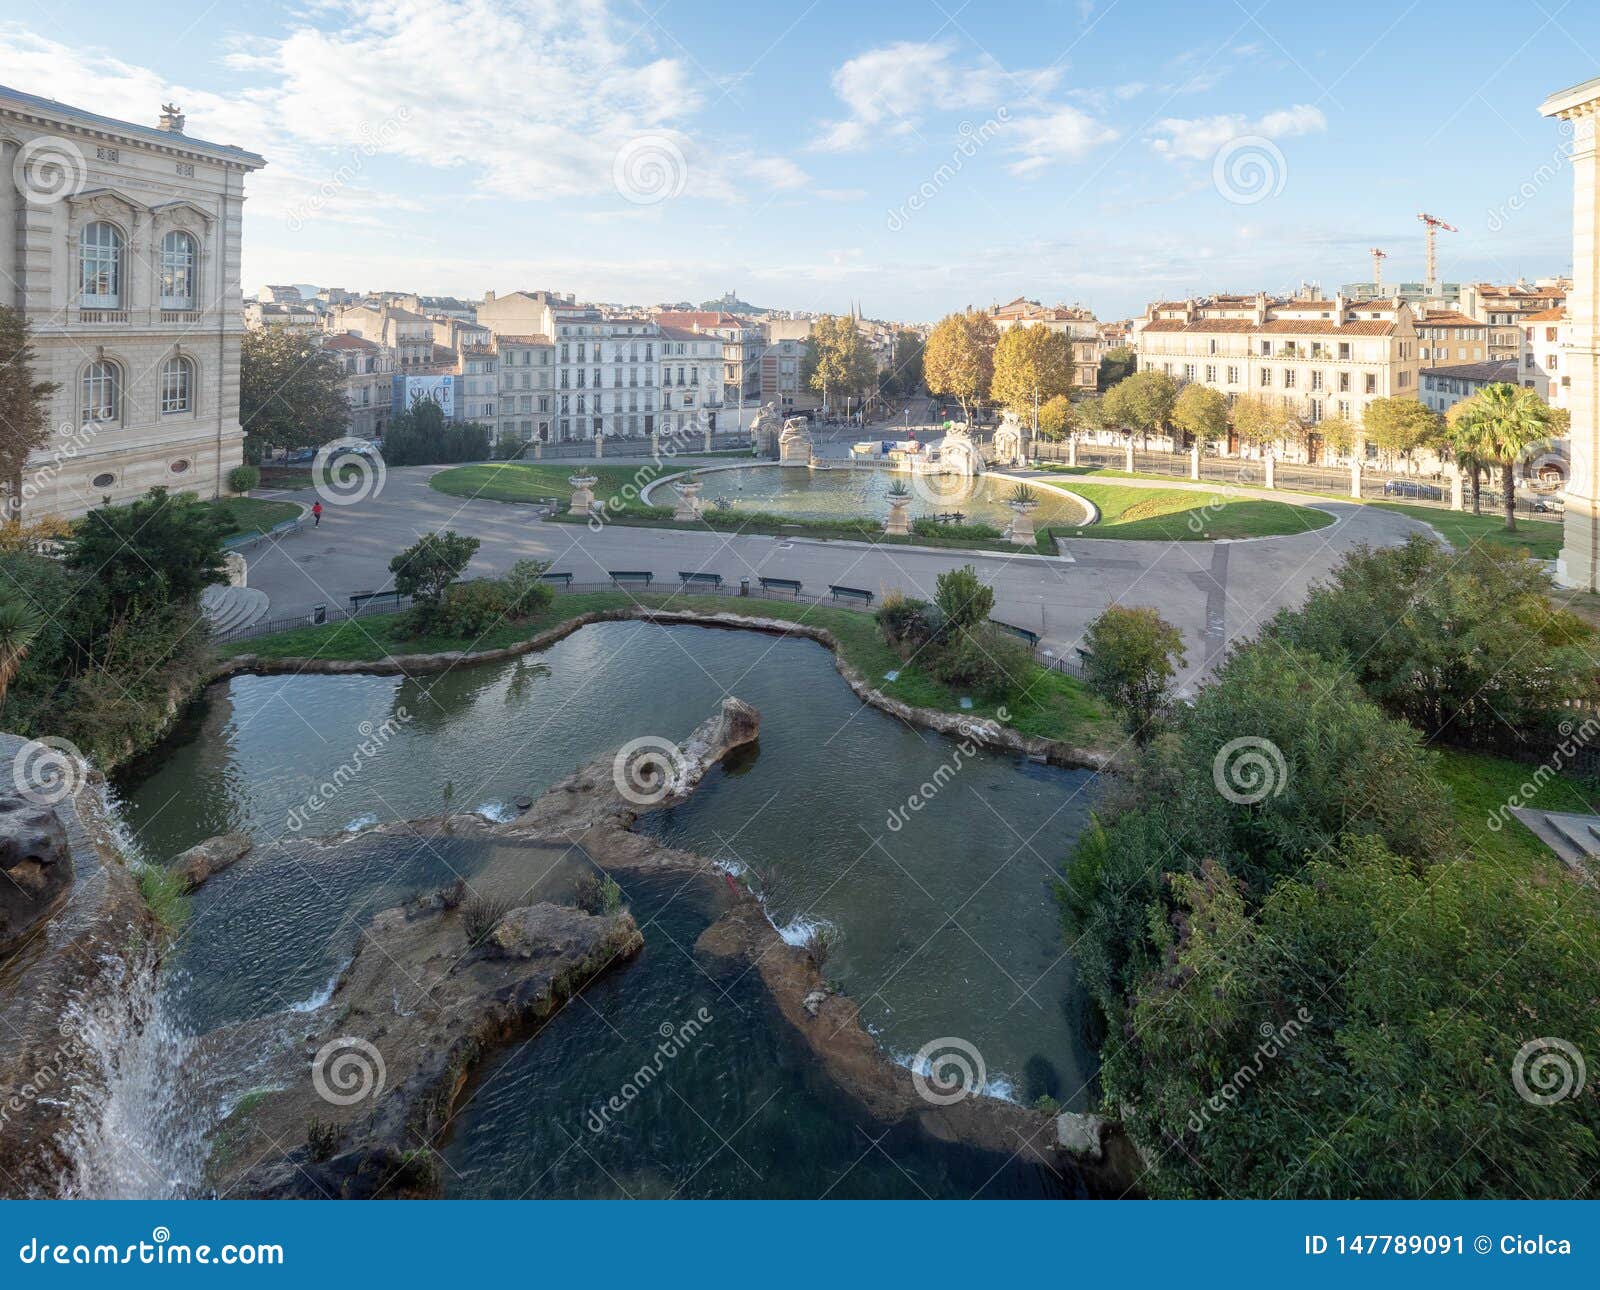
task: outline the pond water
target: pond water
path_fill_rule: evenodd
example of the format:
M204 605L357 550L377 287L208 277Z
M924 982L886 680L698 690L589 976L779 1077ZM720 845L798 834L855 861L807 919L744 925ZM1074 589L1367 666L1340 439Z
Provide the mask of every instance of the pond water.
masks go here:
M215 687L178 737L120 784L125 817L145 855L161 860L210 835L236 828L272 842L196 894L193 918L169 961L173 1012L192 1031L317 1000L353 952L359 927L375 911L482 868L505 843L371 836L352 851L323 852L299 839L455 809L502 813L612 746L646 733L681 739L732 692L763 713L760 746L713 773L685 806L643 817L640 827L734 867L753 867L772 888L771 912L790 938L823 921L841 933L826 973L852 995L885 1050L903 1060L941 1037L960 1037L982 1054L990 1092L1027 1101L1043 1092L1081 1108L1091 1068L1052 891L1056 865L1084 823L1096 789L1091 776L986 753L908 726L858 702L815 643L695 627L618 623L589 626L539 656L432 677L239 677ZM952 1148L900 1142L892 1164L855 1126L773 1012L754 973L707 962L692 947L713 914L690 890L635 881L624 888L647 942L638 962L593 984L530 1042L498 1056L482 1073L445 1153L447 1186L459 1195L747 1195L973 1194L995 1167ZM661 1027L686 1022L705 1007L713 1019L645 1100L595 1134L584 1119L653 1053ZM578 874L570 856L531 857L555 895ZM1059 1184L1013 1169L984 1193L1035 1194ZM304 807L324 782L340 785L319 812ZM739 1150L711 1153L740 1126Z
M826 469L795 467L751 467L703 472L702 502L708 507L723 499L736 510L767 512L814 519L887 518L890 509L888 489L897 479L911 489L909 513L914 518L960 512L967 522L986 523L1003 530L1014 518L1003 498L1016 484L993 476L917 476L876 468L858 468L841 465ZM1032 484L1039 505L1032 515L1036 524L1082 525L1089 517L1083 505L1061 493ZM669 485L652 492L650 502L669 505L675 495Z

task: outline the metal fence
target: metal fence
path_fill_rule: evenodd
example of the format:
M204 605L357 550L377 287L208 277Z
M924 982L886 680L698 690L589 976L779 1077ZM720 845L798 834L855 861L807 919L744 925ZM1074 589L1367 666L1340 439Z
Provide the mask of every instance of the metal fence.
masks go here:
M659 435L653 444L651 437L611 437L604 440L602 462L608 457L627 458L653 457L658 452L664 456L681 456L705 450L705 439L700 431L682 435ZM539 444L537 458L530 443L518 460L526 462L541 460L596 459L593 440L551 441ZM710 450L714 452L730 452L750 449L754 444L748 432L713 433L710 439Z

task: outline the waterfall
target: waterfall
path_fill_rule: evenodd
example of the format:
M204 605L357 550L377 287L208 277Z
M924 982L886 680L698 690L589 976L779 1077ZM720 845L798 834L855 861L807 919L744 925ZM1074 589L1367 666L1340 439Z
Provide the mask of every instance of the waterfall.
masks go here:
M73 1000L61 1019L61 1031L78 1045L82 1054L82 1079L69 1089L68 1126L58 1142L69 1162L62 1186L64 1196L110 1199L162 1199L183 1197L195 1193L207 1155L206 1130L210 1120L194 1080L195 1046L168 1014L155 954L148 949L112 963L102 996Z

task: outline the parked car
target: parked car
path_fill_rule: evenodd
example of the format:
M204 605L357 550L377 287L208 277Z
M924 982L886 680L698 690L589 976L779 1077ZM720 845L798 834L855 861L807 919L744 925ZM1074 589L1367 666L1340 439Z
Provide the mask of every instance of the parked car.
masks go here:
M1402 497L1432 500L1443 500L1444 494L1440 488L1429 484L1408 480L1389 480L1385 482L1383 490L1385 497Z

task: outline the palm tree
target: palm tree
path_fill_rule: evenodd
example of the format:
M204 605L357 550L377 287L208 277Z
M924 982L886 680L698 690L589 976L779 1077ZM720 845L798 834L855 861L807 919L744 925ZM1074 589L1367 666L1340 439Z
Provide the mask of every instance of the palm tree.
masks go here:
M1491 383L1453 412L1452 435L1461 450L1476 463L1497 463L1501 470L1506 531L1515 532L1515 466L1532 448L1549 439L1551 432L1551 410L1533 391L1508 383Z
M41 618L35 610L20 599L0 595L0 706L3 702L10 685L43 625Z

